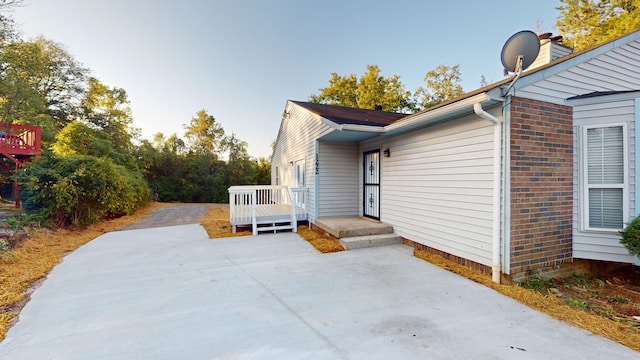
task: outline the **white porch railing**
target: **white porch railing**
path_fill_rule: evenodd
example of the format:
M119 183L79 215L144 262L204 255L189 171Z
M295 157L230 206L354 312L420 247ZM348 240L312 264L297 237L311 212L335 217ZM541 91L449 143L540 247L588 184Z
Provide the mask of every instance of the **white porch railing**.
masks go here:
M251 226L253 235L257 235L259 231L290 229L295 232L298 220L307 220L306 204L308 188L296 188L290 189L284 186L258 185L256 186L233 186L229 188L230 220L234 234L238 226Z

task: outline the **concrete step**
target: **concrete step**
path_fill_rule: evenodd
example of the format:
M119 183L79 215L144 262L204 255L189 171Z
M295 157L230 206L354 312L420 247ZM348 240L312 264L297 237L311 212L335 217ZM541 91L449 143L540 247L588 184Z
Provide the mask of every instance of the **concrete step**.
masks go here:
M372 220L361 218L322 218L316 220L315 224L326 232L337 238L342 238L364 236L372 235L391 234L393 233L393 226Z
M382 234L378 235L370 235L360 236L341 238L339 240L340 244L347 250L360 248L380 246L388 245L401 244L402 242L401 237L394 234Z

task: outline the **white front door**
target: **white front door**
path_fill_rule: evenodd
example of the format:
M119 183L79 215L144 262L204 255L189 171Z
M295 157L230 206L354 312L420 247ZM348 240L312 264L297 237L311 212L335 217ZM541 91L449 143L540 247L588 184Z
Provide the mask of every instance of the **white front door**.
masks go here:
M374 150L363 153L363 172L364 176L363 183L363 216L379 220L380 218L380 150Z

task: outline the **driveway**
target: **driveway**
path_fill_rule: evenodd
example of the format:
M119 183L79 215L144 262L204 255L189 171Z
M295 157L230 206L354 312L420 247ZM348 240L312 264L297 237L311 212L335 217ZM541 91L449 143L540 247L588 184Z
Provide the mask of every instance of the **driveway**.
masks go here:
M121 231L105 234L70 254L51 273L20 314L20 319L0 345L0 359L11 359L555 359L638 359L640 354L623 346L548 317L492 290L413 257L411 249L402 245L354 250L331 254L321 254L293 233L285 233L210 240L201 225L182 225L149 229Z

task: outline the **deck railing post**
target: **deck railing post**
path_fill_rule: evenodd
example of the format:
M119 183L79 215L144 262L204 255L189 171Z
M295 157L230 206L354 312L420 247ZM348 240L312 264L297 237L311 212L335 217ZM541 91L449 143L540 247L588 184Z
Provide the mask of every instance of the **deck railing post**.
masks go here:
M254 236L258 235L258 231L256 213L257 206L256 201L256 194L257 190L251 193L251 207L252 227L252 232Z
M232 233L236 233L235 213L236 209L235 204L235 199L237 195L235 193L231 193L229 198L230 200L230 221L232 225Z
M296 204L296 200L294 197L292 189L288 189L287 193L289 197L291 206L291 220L292 232L297 232L297 217Z

